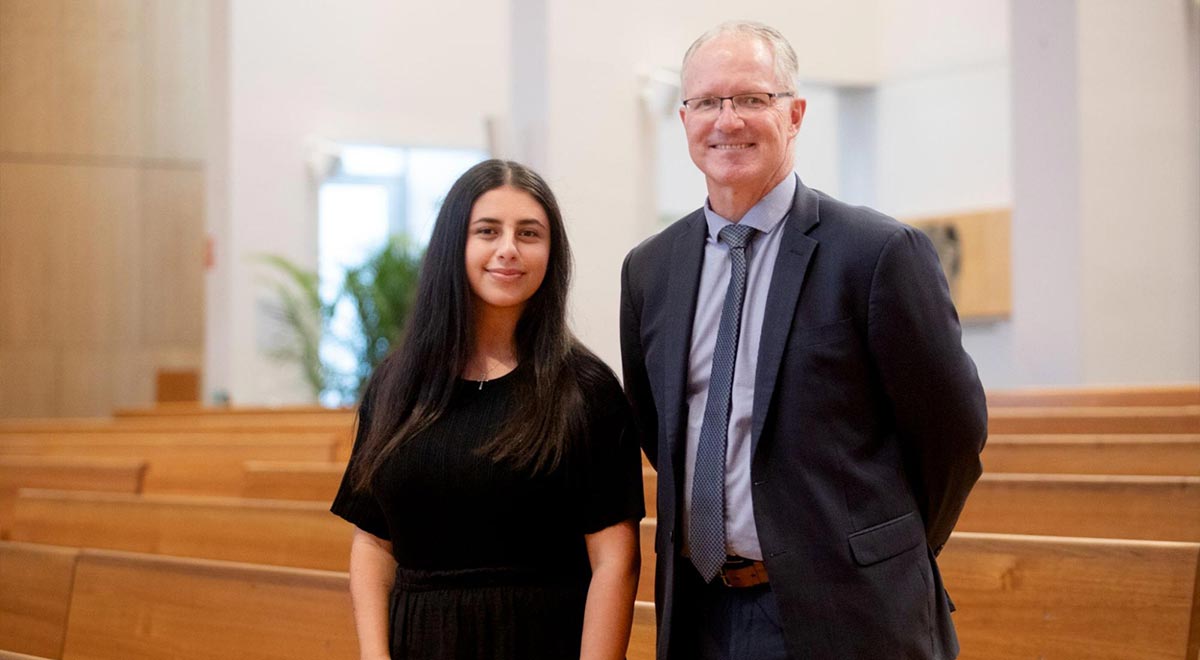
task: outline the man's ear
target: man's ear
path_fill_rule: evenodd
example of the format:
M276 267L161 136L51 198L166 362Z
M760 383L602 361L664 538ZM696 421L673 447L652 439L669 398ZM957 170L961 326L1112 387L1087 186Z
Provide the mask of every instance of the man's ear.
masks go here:
M791 135L795 136L798 132L801 126L806 109L806 99L802 98L794 98L791 103L790 114Z

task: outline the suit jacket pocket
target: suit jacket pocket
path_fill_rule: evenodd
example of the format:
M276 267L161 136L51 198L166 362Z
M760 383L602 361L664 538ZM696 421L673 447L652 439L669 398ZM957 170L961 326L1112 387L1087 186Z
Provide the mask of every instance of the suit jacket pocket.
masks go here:
M878 563L912 549L925 542L926 538L923 522L916 512L910 512L899 517L854 533L849 536L850 547L856 563L861 566L867 566Z

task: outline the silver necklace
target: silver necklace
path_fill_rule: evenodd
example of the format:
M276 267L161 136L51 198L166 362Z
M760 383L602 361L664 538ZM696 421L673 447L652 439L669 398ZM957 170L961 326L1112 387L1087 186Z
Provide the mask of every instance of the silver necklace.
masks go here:
M490 380L490 374L494 366L487 368L484 371L483 378L477 382L479 383L478 389L481 391L484 383ZM486 365L486 359L485 362Z

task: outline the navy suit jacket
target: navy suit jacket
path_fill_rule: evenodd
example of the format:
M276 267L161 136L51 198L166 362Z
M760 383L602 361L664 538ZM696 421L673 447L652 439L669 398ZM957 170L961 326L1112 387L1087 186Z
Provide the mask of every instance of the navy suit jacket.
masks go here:
M752 411L751 470L754 519L791 656L798 659L954 658L959 650L935 556L949 536L981 468L979 456L986 438L986 405L975 367L961 346L961 328L933 247L921 232L867 208L849 206L800 184L787 220L771 282L757 361ZM632 249L623 265L620 327L625 386L644 438L644 450L658 472L656 595L659 660L682 660L691 597L681 592L686 559L680 556L683 461L687 419L685 387L694 313L707 228L700 209Z

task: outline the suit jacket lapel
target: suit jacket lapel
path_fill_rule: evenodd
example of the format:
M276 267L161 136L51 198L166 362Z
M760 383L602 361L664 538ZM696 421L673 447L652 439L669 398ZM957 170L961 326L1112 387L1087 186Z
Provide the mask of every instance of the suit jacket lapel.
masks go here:
M783 234L773 271L765 309L756 369L751 434L751 456L756 452L773 395L780 366L807 269L818 242L806 234L819 223L818 196L800 182L797 188L791 211L782 228Z
M667 433L667 448L672 461L680 455L676 453L681 445L680 432L683 427L681 416L686 407L685 395L691 339L698 287L707 232L703 211L698 210L686 218L687 228L675 241L666 298L666 305L669 321L666 328L665 345L672 348L665 361L665 426Z

